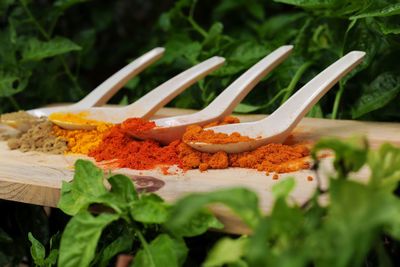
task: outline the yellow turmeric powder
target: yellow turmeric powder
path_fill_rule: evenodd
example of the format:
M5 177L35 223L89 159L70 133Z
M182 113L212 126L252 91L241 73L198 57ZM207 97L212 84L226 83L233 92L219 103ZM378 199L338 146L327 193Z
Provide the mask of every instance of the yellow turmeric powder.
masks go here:
M96 129L92 130L68 130L61 128L58 126L53 126L53 131L56 136L61 137L67 140L68 149L67 152L73 153L88 154L92 149L96 147L102 142L103 136L113 125L100 122L96 122Z
M87 119L88 113L89 112L69 113L53 112L55 113L50 114L49 119L52 120L62 121L67 122L83 124L88 125L92 125L105 124L102 122L90 119Z

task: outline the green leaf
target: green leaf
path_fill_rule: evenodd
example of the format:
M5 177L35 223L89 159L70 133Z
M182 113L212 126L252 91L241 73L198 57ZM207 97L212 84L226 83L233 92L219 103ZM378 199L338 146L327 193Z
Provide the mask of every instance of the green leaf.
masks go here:
M58 266L67 267L79 266L82 267L89 266L94 257L98 241L103 230L106 227L112 222L117 220L120 216L113 214L103 213L95 217L86 211L81 211L70 220L65 229L61 238L59 259Z
M182 35L175 35L177 36L172 36L169 40L165 45L166 51L165 55L162 60L168 63L170 63L181 58L185 58L191 63L197 63L197 59L200 54L202 47L200 43L192 40L186 36Z
M159 21L158 22L162 30L163 29L164 31L168 31L171 27L171 23L170 14L168 13L164 13L159 17Z
M4 71L0 69L0 97L9 97L18 93L24 91L24 90L28 84L30 74L28 73L19 73L15 71Z
M22 52L22 61L39 61L43 59L60 55L73 51L81 50L81 47L76 44L70 40L62 37L56 37L49 41L44 42L34 38L29 39Z
M175 267L182 266L187 256L188 249L182 239L174 239L169 236L165 234L160 234L149 244L147 248L142 248L136 255L134 259L133 267L162 267L166 266L166 264L170 267Z
M62 211L69 215L75 215L80 211L86 209L90 204L95 203L104 202L99 198L108 192L103 183L103 171L95 166L92 162L78 159L75 164L75 172L73 181L69 183L63 181L61 192L61 197L58 206Z
M249 2L245 5L250 14L256 18L256 19L263 20L265 19L264 7L263 4L256 1L247 1Z
M234 239L226 237L219 240L213 247L208 254L206 259L202 266L207 267L213 267L222 266L225 264L231 264L239 261L243 256L245 252L245 246L247 245L248 239L245 237Z
M397 187L400 180L400 149L390 144L385 143L377 151L373 150L369 152L368 157L368 164L370 167L372 173L370 183L388 191L389 192L393 192Z
M203 209L198 211L185 221L182 222L178 225L171 224L170 220L165 223L167 227L174 235L186 237L192 237L200 235L204 233L211 228L218 229L222 229L224 225L216 219L214 215L207 210Z
M147 224L154 223L161 224L165 222L168 216L168 207L164 201L158 196L154 194L150 194L148 195L142 195L140 199L132 204L130 207L130 213L133 218L137 221L144 223L149 223Z
M15 0L3 0L1 1L0 2L0 17L3 17L10 6L15 3Z
M250 65L254 63L261 58L266 56L271 49L267 45L256 43L258 42L252 41L246 41L248 42L243 42L237 45L235 48L229 56L228 61L231 62L246 64L246 66Z
M237 105L237 106L234 110L234 112L241 113L250 113L258 110L264 107L262 106L258 106L242 103L241 103Z
M120 253L124 252L128 252L132 250L133 240L134 240L132 236L128 234L123 234L120 236L111 243L101 252L100 261L99 260L98 266L102 267L106 267L109 263L112 258Z
M370 112L378 109L383 107L396 97L400 92L400 76L398 73L390 72L385 72L376 77L372 83L364 88L361 96L356 102L353 107L352 112L352 118L358 118Z
M189 222L200 211L204 209L208 205L218 203L223 204L229 208L239 216L248 226L253 227L258 224L261 214L258 205L258 196L253 192L244 188L234 188L230 189L225 189L207 193L197 193L189 195L179 200L172 209L170 218L167 223L168 227L175 232L179 232L182 228L181 227Z
M58 249L52 249L47 257L44 262L45 266L52 266L56 264L59 253Z
M388 16L399 15L400 13L400 3L387 3L387 1L373 1L367 9L360 12L356 15L349 18L352 19L356 19L370 17L383 17Z
M368 145L366 139L358 137L354 137L347 140L341 140L333 138L323 138L313 147L312 151L312 155L315 160L317 160L317 152L324 149L330 149L334 151L335 154L334 165L336 171L337 169L339 177L344 178L344 176L350 172L355 172L359 170L365 163L367 159L367 151Z
M392 17L388 17L376 19L376 23L377 22L382 33L386 35L391 34L400 34L400 20L399 16L394 16Z
M3 243L3 244L5 243L9 243L13 242L13 240L1 227L0 230L0 244Z
M82 3L87 2L87 0L57 0L54 2L54 6L61 9L61 10L65 10L75 5Z
M281 181L277 184L273 185L272 190L272 192L275 198L286 198L293 189L294 189L295 185L295 181L293 177L291 177Z
M116 197L119 202L123 203L128 203L133 202L139 199L133 183L131 179L125 175L117 174L118 175L111 176L108 180L112 187L110 193Z
M328 214L324 219L324 223L318 231L316 231L311 242L315 242L316 260L316 265L323 266L361 266L365 260L368 253L379 239L382 232L391 231L392 234L399 233L400 207L400 200L396 197L383 191L376 190L376 188L353 181L340 179L330 179L330 205Z
M274 0L274 2L284 3L311 9L317 9L326 8L326 9L335 7L336 6L338 1L332 0Z
M212 45L217 45L221 37L221 36L223 29L223 24L219 22L215 22L210 28L207 36L204 40L202 44L203 46Z
M31 243L31 249L30 247L31 255L35 263L35 265L40 266L45 266L45 249L43 245L36 239L33 236L31 232L28 233L28 238Z

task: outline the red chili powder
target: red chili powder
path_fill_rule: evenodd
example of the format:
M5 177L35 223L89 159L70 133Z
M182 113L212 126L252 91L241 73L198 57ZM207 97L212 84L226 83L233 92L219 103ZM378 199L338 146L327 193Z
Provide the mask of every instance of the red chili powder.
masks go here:
M130 134L137 134L141 132L150 130L156 126L155 122L140 118L130 118L126 120L121 124L121 129L127 133Z
M125 133L125 129L122 129L122 126L117 125L112 128L108 134L106 134L99 146L89 152L89 156L94 157L96 161L113 160L112 165L116 164L119 168L129 168L141 170L151 169L156 167L159 165L176 165L181 166L181 162L178 155L177 148L180 142L179 140L173 142L167 146L161 146L158 142L151 140L139 141L130 136Z

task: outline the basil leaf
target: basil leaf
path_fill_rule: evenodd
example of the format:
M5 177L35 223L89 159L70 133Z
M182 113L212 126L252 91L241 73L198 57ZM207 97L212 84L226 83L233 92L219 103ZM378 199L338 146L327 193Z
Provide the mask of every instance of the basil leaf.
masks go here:
M116 221L119 217L118 215L114 214L103 213L95 217L86 211L81 211L70 220L65 229L61 238L60 247L60 254L58 264L58 266L68 267L77 266L84 267L89 266L94 257L98 241L102 232L111 222Z
M290 178L285 179L276 184L272 187L272 192L275 198L286 198L289 194L294 188L295 186L295 182L294 178L290 177Z
M24 48L22 52L22 61L39 61L43 59L63 54L74 51L82 50L80 49L82 48L70 40L62 37L56 37L49 41L41 41L35 38L30 38Z
M217 220L212 213L204 209L202 209L197 211L189 218L177 225L172 222L171 224L171 219L167 221L166 226L174 235L178 236L187 237L191 237L200 235L204 233L211 228L219 229L223 229L223 224ZM171 215L174 216L176 215Z
M149 244L147 248L142 248L136 255L134 259L133 267L162 267L166 266L166 264L170 267L175 267L182 266L187 256L188 251L186 245L182 239L174 239L169 236L165 234L160 234Z
M167 223L168 227L177 232L181 229L181 227L191 220L196 214L210 204L220 203L225 205L238 215L248 226L253 227L257 224L260 218L260 211L258 205L258 196L253 192L244 188L235 188L231 189L218 190L210 193L200 193L192 194L179 200L172 209L169 221Z
M165 222L168 216L168 207L160 197L154 194L147 195L142 195L140 199L132 204L130 207L130 213L133 218L137 221L144 223L156 223L161 224Z
M384 144L376 151L371 151L368 155L368 164L372 172L371 179L370 183L372 183L388 191L389 192L393 192L397 187L400 180L400 168L399 170L400 162L400 149L390 144Z
M33 236L31 232L28 233L28 238L31 243L31 249L30 247L31 255L35 263L35 265L40 266L44 266L45 260L45 249L43 245L36 239Z
M356 19L370 17L380 17L398 15L400 14L400 3L391 3L387 1L372 1L368 8L363 10L356 15L353 16L349 18L352 19Z
M390 72L385 72L376 77L374 81L363 89L361 97L356 101L352 110L352 118L358 118L370 112L381 108L386 105L397 96L400 92L400 77L398 73Z
M334 166L337 171L339 177L343 178L350 172L355 172L359 170L366 162L367 158L367 142L365 138L354 137L347 140L340 140L332 138L323 138L313 147L312 151L312 155L315 160L317 160L317 152L324 149L332 149L335 153Z
M68 183L64 181L63 182L61 190L61 197L58 206L62 211L69 215L76 215L79 211L84 210L91 204L96 203L103 202L100 197L108 193L108 192L103 183L103 171L95 166L92 162L78 159L75 164L75 174L72 182Z
M112 187L110 192L122 203L129 203L138 200L138 195L136 191L133 183L131 179L125 175L117 174L118 175L111 176L108 180Z
M133 241L134 240L132 236L128 234L123 234L113 241L101 252L100 259L98 263L98 266L102 267L106 267L111 259L118 254L124 252L128 252L132 249Z
M213 247L208 254L206 259L202 266L207 267L215 267L222 266L225 264L232 264L240 261L243 256L245 252L245 246L247 245L248 239L245 237L234 239L226 237L219 240Z
M22 73L15 71L2 71L0 68L0 97L9 97L23 91L26 87L28 83L29 79L30 73Z

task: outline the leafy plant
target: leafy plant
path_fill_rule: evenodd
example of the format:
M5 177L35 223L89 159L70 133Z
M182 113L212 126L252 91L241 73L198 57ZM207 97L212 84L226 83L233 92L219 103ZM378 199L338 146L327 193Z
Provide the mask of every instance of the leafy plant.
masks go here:
M310 112L309 116L377 120L400 120L395 106L399 96L397 65L396 59L399 55L399 4L395 1L344 0L322 1L277 0L273 1L260 0L244 1L222 0L215 3L209 0L201 1L191 0L167 1L161 5L154 1L135 1L135 5L125 0L106 3L79 1L42 1L41 6L25 0L4 1L0 9L0 16L3 16L0 52L1 67L0 72L0 106L3 112L21 108L29 108L55 102L76 101L132 58L155 46L166 46L166 54L156 65L130 82L112 101L116 103L126 104L135 100L159 84L194 64L215 55L223 56L228 60L224 66L176 98L170 105L185 108L201 108L207 105L238 76L253 64L280 45L293 44L295 48L293 55L261 82L235 110L242 113L270 113L315 75L338 58L352 50L362 50L368 52L363 64L346 77ZM133 21L141 27L131 27Z
M223 189L212 192L191 194L180 199L174 204L168 204L155 194L138 194L129 178L122 175L114 175L104 180L103 172L88 161L77 160L74 180L70 183L64 182L59 207L72 217L61 236L58 261L58 266L87 266L96 265L105 266L120 253L134 254L132 266L184 266L190 249L186 243L190 237L204 234L209 228L221 228L222 224L206 209L212 204L221 204L232 210L252 231L251 235L238 237L226 235L217 240L202 261L202 266L368 266L394 266L391 247L396 247L400 239L400 198L394 194L400 180L400 149L388 144L383 144L379 150L370 150L365 140L359 137L346 141L323 139L314 147L313 156L318 167L318 151L332 149L336 155L334 164L336 171L329 179L329 189L319 188L307 202L300 205L290 200L290 194L296 185L294 179L288 178L276 184L272 191L275 197L275 203L270 213L265 215L260 212L257 194L244 188ZM57 250L52 248L47 259L42 245L30 235L32 255L36 265L45 266L53 264ZM366 165L371 169L369 180L362 183L353 179L351 175ZM94 204L103 206L103 213L95 215L90 211ZM320 202L322 196L329 199L329 203ZM105 182L110 183L111 189L106 189Z

